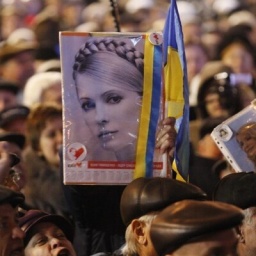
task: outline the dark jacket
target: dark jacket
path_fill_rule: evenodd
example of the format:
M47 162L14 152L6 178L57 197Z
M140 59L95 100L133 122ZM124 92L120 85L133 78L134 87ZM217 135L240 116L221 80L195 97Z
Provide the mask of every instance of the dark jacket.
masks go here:
M59 168L55 168L49 165L43 157L39 157L32 149L27 149L24 153L24 159L26 167L27 173L27 183L24 192L26 199L26 203L30 208L39 209L47 212L53 214L59 214L66 217L69 217L69 213L62 186L62 182Z

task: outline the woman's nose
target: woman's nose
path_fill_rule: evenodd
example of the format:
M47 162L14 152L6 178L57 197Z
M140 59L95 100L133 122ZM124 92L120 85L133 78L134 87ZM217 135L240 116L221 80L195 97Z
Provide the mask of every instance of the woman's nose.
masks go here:
M96 115L95 117L97 124L102 125L102 124L106 124L108 121L108 114L106 110L103 108L105 107L99 104L96 109Z

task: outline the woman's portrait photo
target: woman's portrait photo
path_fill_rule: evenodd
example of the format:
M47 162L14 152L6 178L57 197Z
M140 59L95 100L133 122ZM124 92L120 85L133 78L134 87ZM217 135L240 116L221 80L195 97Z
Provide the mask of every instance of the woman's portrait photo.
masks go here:
M134 169L136 159L138 135L142 109L143 105L144 67L144 51L145 39L142 35L124 36L110 35L106 36L102 35L93 35L84 33L80 34L67 34L63 33L61 37L61 49L63 81L64 111L64 155L69 163L68 168L78 168L75 163L70 161L78 158L82 167L101 169L105 170L107 165L110 169ZM156 151L153 144L154 162L162 162L163 158L160 151ZM160 123L162 118L159 95L159 106L152 111L158 111L158 118L156 125ZM69 158L71 150L78 157ZM121 167L122 163L130 164L130 167ZM109 164L112 163L118 163L118 167Z
M255 167L256 167L256 122L250 122L245 124L240 127L236 134L236 137L237 141L242 149L246 154L248 158L252 161Z
M104 150L112 152L118 161L134 161L138 129L138 125L141 109L143 89L143 54L123 41L118 42L117 40L100 38L87 41L79 50L75 58L75 62L73 66L73 77L80 106L83 112L83 118L95 140Z

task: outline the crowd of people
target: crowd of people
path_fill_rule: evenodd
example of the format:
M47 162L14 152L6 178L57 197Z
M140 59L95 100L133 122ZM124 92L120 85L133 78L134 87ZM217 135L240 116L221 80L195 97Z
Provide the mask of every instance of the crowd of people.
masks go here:
M256 174L245 170L237 174L211 137L214 128L249 105L256 97L256 2L252 0L236 0L228 1L208 0L177 1L183 31L189 90L190 120L190 135L189 176L185 183L172 178L137 178L127 185L110 186L63 185L63 122L62 73L59 38L59 31L90 32L115 32L118 27L121 32L162 32L170 0L122 0L109 2L105 0L98 1L66 0L36 0L26 1L16 0L11 3L1 1L0 44L0 254L6 256L62 255L73 256L105 255L194 256L230 255L251 256L256 255L255 239L256 199L255 193ZM111 50L105 50L107 44L103 39L101 53L94 59L95 63L110 53L119 61L111 64L112 70L119 70L121 65L126 65L127 74L121 76L113 83L108 72L94 81L90 75L97 70L94 62L87 62L91 47L95 50L95 44L87 45L78 52L86 59L77 54L73 68L73 76L80 105L86 115L85 122L92 130L100 124L104 129L107 119L97 125L93 123L97 104L102 103L108 109L105 90L97 100L91 89L93 83L98 91L101 83L106 82L106 89L112 87L116 81L129 90L124 95L141 102L142 90L143 56L135 53L136 61L114 55L119 45L111 46ZM174 118L169 117L160 121L156 136L156 146L163 153L167 153L172 163L176 135ZM250 122L242 126L235 139L251 161L255 162L254 138L255 122ZM120 154L118 145L107 148L107 143L100 141L102 148L114 151L116 159L134 159L134 136L136 128L132 127L132 136L120 138L119 143L132 140L133 147ZM137 126L137 112L140 106L138 102L130 112ZM120 103L122 97L115 93L110 100L113 104ZM91 84L84 89L83 77L91 78ZM136 77L128 74L129 68L136 73ZM132 76L134 85L127 81ZM121 111L118 104L115 111ZM116 112L110 111L113 118Z

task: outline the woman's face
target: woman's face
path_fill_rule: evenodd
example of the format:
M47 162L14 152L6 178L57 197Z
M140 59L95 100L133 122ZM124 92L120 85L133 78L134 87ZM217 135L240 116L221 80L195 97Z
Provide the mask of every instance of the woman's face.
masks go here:
M205 98L206 110L209 116L212 117L228 116L228 111L224 109L221 105L220 100L220 96L216 93L209 93Z
M43 103L48 102L52 102L57 103L61 105L62 103L62 98L61 83L56 83L51 86L43 91L42 95L41 100Z
M76 254L72 245L70 241L66 237L63 231L54 224L49 222L44 222L36 224L32 231L32 236L25 248L25 255L30 256L36 255L39 256L48 256L53 255L51 256L64 255L75 256Z
M243 127L239 130L237 135L236 138L239 144L243 150L247 155L249 159L251 159L255 161L256 153L256 135L255 137L256 131L256 125L248 125L244 127Z
M199 45L188 45L185 50L186 52L187 70L188 74L188 78L189 84L193 78L199 73L207 61L207 57L202 48L201 49Z
M63 134L62 131L62 120L61 116L59 117L54 117L47 120L45 128L42 130L39 142L39 153L41 153L49 164L54 166L58 166L60 162L59 155L59 150L62 143Z
M82 74L78 74L76 79L77 91L80 104L84 112L84 120L95 137L97 137L101 145L105 149L110 150L115 152L129 145L133 146L134 143L137 137L138 123L138 119L140 115L141 103L141 97L137 92L129 90L129 86L125 79L113 80L112 81L93 76L84 73Z
M248 52L242 44L238 43L234 43L229 46L224 52L222 56L223 63L228 66L232 69L234 73L252 73L254 68L252 54Z

